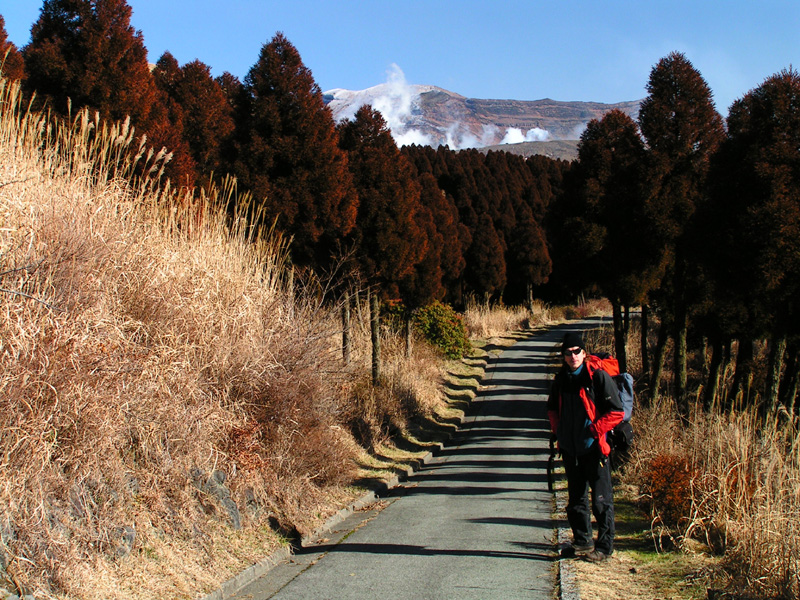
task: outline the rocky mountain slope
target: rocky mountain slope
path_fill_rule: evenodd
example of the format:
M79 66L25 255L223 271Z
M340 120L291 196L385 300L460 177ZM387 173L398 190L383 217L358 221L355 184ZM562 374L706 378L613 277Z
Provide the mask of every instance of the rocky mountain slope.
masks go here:
M507 150L522 154L548 154L557 158L574 158L576 142L588 122L616 108L637 119L640 101L632 101L610 104L591 102L567 102L545 99L530 101L468 98L435 86L410 85L400 81L390 82L359 91L336 89L324 93L325 100L337 121L353 117L358 108L364 104L369 104L381 112L399 145L415 143L434 146L447 145L455 149L503 146Z

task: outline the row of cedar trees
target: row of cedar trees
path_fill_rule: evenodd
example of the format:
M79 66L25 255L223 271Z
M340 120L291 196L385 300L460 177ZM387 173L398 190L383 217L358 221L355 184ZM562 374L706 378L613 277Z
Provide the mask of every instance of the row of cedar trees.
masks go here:
M409 309L440 299L459 305L468 294L514 302L531 299L534 292L552 301L599 292L613 303L616 351L624 369L629 306L642 306L643 389L655 397L671 339L675 395L681 413L689 412L688 357L691 349L711 347L703 398L706 404L760 401L765 412L783 406L794 412L800 369L800 323L796 299L800 282L800 75L791 69L771 76L731 106L726 124L715 108L706 82L683 54L672 53L653 67L637 122L618 110L590 123L581 138L578 161L570 164L541 157L523 158L502 152L455 151L415 146L398 149L381 115L366 105L350 120L335 124L316 83L292 44L280 33L266 44L242 83L228 72L215 79L199 60L181 66L166 52L150 70L141 33L130 27L131 10L124 0L46 0L29 42L20 52L9 42L0 16L0 56L5 55L3 76L20 79L33 97L60 115L87 105L107 119L129 118L155 148L168 147L174 154L168 172L171 182L194 190L212 185L212 178L231 173L259 204L259 218L292 236L292 259L297 268L327 274L343 261L385 299L401 299ZM720 390L721 373L732 353L736 349L735 377L729 389ZM766 374L754 380L754 360L763 347L769 356ZM647 348L648 324L655 312L659 328L655 349Z

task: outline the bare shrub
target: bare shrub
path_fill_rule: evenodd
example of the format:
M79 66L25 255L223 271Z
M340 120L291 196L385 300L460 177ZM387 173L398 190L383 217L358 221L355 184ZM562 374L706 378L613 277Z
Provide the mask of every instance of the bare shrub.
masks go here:
M669 527L684 527L691 509L693 483L697 476L693 470L687 457L677 454L659 454L651 459L643 473L640 486L642 491L649 499L651 514L654 523L659 522Z

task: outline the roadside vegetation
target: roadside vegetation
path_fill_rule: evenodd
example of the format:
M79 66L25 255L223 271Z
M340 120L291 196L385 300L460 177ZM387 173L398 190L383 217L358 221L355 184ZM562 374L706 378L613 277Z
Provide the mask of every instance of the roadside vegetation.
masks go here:
M648 402L646 395L639 395L633 421L636 437L634 449L617 473L616 496L618 531L616 558L607 565L578 564L583 600L595 598L758 598L781 599L797 598L800 591L800 492L800 439L797 420L786 413L765 417L752 407L731 411L703 408L701 385L709 365L702 355L692 356L692 409L686 420L680 418L667 384L658 399ZM609 351L614 345L613 331L606 329L589 334L589 348ZM641 355L632 344L628 352L629 368L636 378L641 376ZM768 363L765 356L754 365L754 377L763 377ZM731 368L725 371L722 387L729 388L733 374ZM632 321L631 332L638 326Z
M379 385L372 385L370 317L365 292L354 302L348 362L343 359L341 305L327 294L327 283L288 266L286 241L273 231L252 229L244 216L252 208L247 197L237 197L230 182L197 199L158 185L165 155L147 150L128 123L106 124L85 109L66 122L29 110L17 84L0 79L0 404L0 505L0 588L38 598L197 598L286 543L308 534L368 488L405 469L453 431L477 387L487 358L516 339L511 332L558 319L558 311L538 304L532 310L493 309L473 301L454 321L473 342L465 360L447 359L444 352L415 333L409 354L405 332L387 319L380 330L383 361ZM456 394L446 384L461 381Z

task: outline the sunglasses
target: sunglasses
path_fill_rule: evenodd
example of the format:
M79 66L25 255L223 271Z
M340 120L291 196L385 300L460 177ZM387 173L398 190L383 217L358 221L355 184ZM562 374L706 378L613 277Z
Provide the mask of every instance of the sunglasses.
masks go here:
M575 355L579 355L583 350L582 348L578 348L576 349L567 349L563 351L563 355L566 356Z

